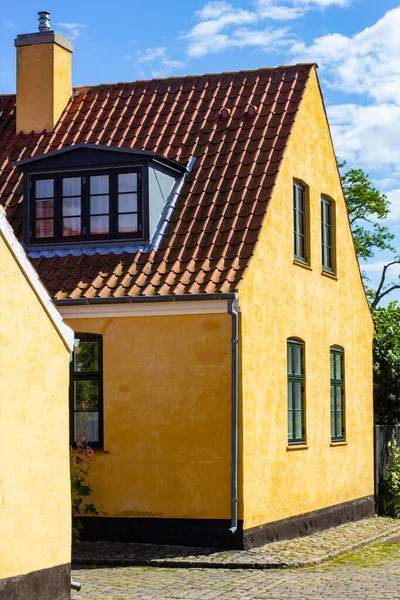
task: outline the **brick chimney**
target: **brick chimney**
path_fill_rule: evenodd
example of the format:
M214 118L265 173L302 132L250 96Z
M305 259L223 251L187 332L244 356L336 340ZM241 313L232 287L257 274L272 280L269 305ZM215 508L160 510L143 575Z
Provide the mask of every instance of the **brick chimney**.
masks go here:
M71 41L55 31L50 29L50 12L44 11L39 13L39 31L35 33L18 35L14 43L17 49L17 82L16 105L16 131L28 133L32 131L40 132L45 129L49 131L53 130L71 95L72 89L72 59L73 45Z

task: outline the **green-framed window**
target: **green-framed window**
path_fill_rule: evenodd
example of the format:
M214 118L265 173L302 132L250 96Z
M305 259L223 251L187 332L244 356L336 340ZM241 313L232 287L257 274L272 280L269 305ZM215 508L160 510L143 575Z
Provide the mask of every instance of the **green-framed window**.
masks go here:
M302 262L307 263L307 204L306 191L305 187L295 180L293 186L293 221L294 243L294 259Z
M86 441L93 447L103 447L103 381L102 336L94 334L80 334L76 334L73 356L70 367L70 442L72 446L77 444L79 434L84 431Z
M342 348L333 345L330 349L330 402L331 424L331 437L332 441L345 440L345 424L344 401L344 353Z
M287 363L288 385L288 444L304 443L305 439L304 397L304 343L300 340L290 338L287 341Z
M332 207L332 203L327 197L321 197L321 240L322 262L322 269L333 273L334 268L333 261L333 246L332 242L333 238L333 228Z

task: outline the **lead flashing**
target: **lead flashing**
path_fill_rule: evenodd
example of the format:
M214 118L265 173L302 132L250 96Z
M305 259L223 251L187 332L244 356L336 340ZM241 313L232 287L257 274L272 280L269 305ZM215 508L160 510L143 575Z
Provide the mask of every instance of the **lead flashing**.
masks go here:
M36 45L46 43L54 43L72 53L74 50L74 46L70 40L54 30L45 31L27 34L22 34L18 35L14 42L15 47L19 47L31 45Z

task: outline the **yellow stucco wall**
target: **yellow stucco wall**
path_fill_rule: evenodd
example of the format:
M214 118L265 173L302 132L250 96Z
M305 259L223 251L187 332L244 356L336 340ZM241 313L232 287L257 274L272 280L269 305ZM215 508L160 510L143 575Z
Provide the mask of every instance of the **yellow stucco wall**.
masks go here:
M239 290L239 298L241 310L243 471L244 527L248 528L373 494L373 424L371 347L373 328L359 273L339 178L316 76L313 72L296 120L256 252ZM306 383L306 449L287 450L287 374L286 341L288 337L299 337L305 341ZM330 439L330 374L329 351L331 345L341 345L345 349L346 431L347 445L332 447ZM295 177L309 185L311 270L293 263L292 184ZM336 202L337 280L321 274L321 238L320 205L321 193L330 197Z
M70 563L71 524L70 509L68 413L69 352L43 307L0 235L0 457L0 579Z
M104 447L108 454L96 453L93 459L90 480L93 493L91 498L101 515L120 516L199 518L230 518L230 357L231 320L228 314L198 315L80 319L69 319L69 324L77 332L103 334L104 386Z
M34 45L21 46L17 48L17 117L16 130L28 133L33 130L39 132L45 129L51 131L57 122L70 97L72 88L72 53L64 48L54 43L43 43Z

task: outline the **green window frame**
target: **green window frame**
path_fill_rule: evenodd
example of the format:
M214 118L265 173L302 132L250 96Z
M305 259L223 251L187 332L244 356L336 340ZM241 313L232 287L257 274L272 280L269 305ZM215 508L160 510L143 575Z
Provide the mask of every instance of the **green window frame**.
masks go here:
M322 262L322 270L333 273L334 269L333 258L333 209L331 200L325 197L321 197L321 240Z
M344 387L345 383L344 364L344 352L342 348L333 345L330 349L330 403L331 425L331 441L343 441L345 438L345 421L344 398Z
M294 244L294 259L307 264L307 205L306 188L298 182L294 180L293 187L293 222Z
M287 357L288 401L288 444L298 444L305 443L305 431L304 390L305 392L304 379L305 372L304 363L304 342L300 340L289 338L287 341Z
M103 448L103 360L102 335L77 333L75 337L74 351L70 365L70 444L75 447L78 440L79 431L85 430L85 439L93 448ZM86 421L82 421L82 415L86 413Z

